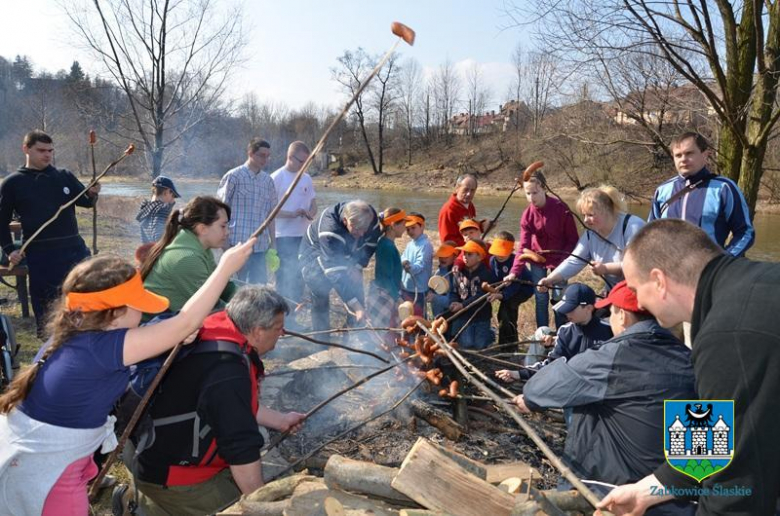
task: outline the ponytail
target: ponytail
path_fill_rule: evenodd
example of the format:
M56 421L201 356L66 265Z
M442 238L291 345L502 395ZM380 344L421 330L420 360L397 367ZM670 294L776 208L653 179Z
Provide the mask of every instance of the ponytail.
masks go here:
M178 233L180 229L180 214L182 210L176 209L171 212L168 217L162 238L156 243L153 246L141 264L140 271L142 279L146 279L165 248L171 243Z

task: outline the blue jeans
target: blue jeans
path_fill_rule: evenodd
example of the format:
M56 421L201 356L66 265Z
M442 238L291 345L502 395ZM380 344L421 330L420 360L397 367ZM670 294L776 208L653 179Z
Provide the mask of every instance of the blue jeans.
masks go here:
M276 242L276 247L280 260L280 267L276 274L276 288L279 293L289 299L296 302L300 302L303 294L303 282L300 265L298 257L300 244L302 237L277 237Z
M235 275L239 282L250 284L263 284L267 283L267 277L265 256L265 252L253 252L242 269L238 271Z
M494 331L491 327L491 323L490 319L478 320L474 319L460 335L457 339L459 346L464 349L475 350L481 350L493 344L495 337ZM468 320L468 316L463 315L456 319L450 332L452 336L456 335Z
M537 328L543 326L549 326L549 314L550 292L540 292L536 288L534 292L536 316L536 324ZM530 268L531 279L535 284L548 275L548 269L534 264L529 264ZM566 317L558 314L554 312L555 325L556 329L567 322ZM555 291L555 297L560 298L563 291Z

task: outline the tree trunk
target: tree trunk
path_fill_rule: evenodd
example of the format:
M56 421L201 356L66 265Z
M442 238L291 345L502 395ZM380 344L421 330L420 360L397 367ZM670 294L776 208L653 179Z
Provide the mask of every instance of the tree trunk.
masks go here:
M743 154L743 148L738 135L733 130L728 124L722 124L720 128L717 153L718 173L736 181L739 179L740 170Z
M748 207L751 220L753 219L755 212L755 207L758 196L758 192L763 171L762 165L764 158L766 147L765 145L748 147L743 154L740 172L739 186L745 197Z
M375 175L380 173L377 166L370 144L367 133L362 112L359 112L358 115L359 124L362 136L367 152L372 169Z

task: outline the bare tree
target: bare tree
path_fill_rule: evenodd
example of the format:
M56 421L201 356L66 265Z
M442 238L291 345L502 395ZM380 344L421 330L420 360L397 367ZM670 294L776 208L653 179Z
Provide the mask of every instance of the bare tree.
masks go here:
M153 176L159 175L171 158L169 150L216 106L223 92L229 75L241 58L245 42L241 26L242 14L237 8L220 13L212 0L66 0L65 9L78 36L127 96L130 110L129 120L136 140L142 144Z
M777 100L777 90L780 71L780 5L773 1L759 2L750 0L738 3L716 0L654 2L647 0L539 0L533 6L546 22L541 28L545 40L561 52L570 54L581 64L593 63L598 58L612 63L631 54L653 52L661 56L708 100L719 122L718 163L720 173L738 181L745 195L752 214L755 207L768 140L780 116ZM521 12L515 9L509 15Z
M422 77L421 68L417 60L411 57L405 60L401 69L399 86L400 94L400 102L399 106L403 120L406 144L408 164L412 165L412 156L414 132L414 128L417 116Z
M518 102L518 109L514 109L512 120L516 133L521 130L521 111L519 108L519 104L523 91L525 75L525 66L524 53L521 42L518 42L513 51L511 57L511 63L513 67L514 75L512 85L510 86L512 93L511 100Z
M433 77L433 88L436 124L441 132L448 141L451 135L450 126L450 122L455 112L456 107L459 101L459 97L461 89L461 82L459 77L451 60L448 58L439 67Z
M481 64L474 62L466 71L466 79L468 94L469 116L468 132L471 137L476 137L479 124L479 118L485 111L491 95L489 89L485 87L483 79L482 68Z
M372 89L374 100L374 109L377 115L377 137L378 159L378 169L377 173L383 173L384 151L386 147L385 130L388 114L390 113L394 103L397 99L397 83L399 68L397 63L398 59L398 54L393 54L377 75Z
M541 129L541 124L552 106L552 97L554 92L557 69L557 60L553 54L541 51L533 51L528 54L524 68L525 78L525 97L531 113L534 135L538 136Z

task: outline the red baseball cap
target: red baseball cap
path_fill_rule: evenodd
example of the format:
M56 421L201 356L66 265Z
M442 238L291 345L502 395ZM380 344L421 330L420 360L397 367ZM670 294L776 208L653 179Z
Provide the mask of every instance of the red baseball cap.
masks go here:
M625 279L614 286L606 298L599 300L595 303L595 308L604 308L613 305L619 308L633 312L647 314L648 312L639 308L637 298L634 292L628 288Z

